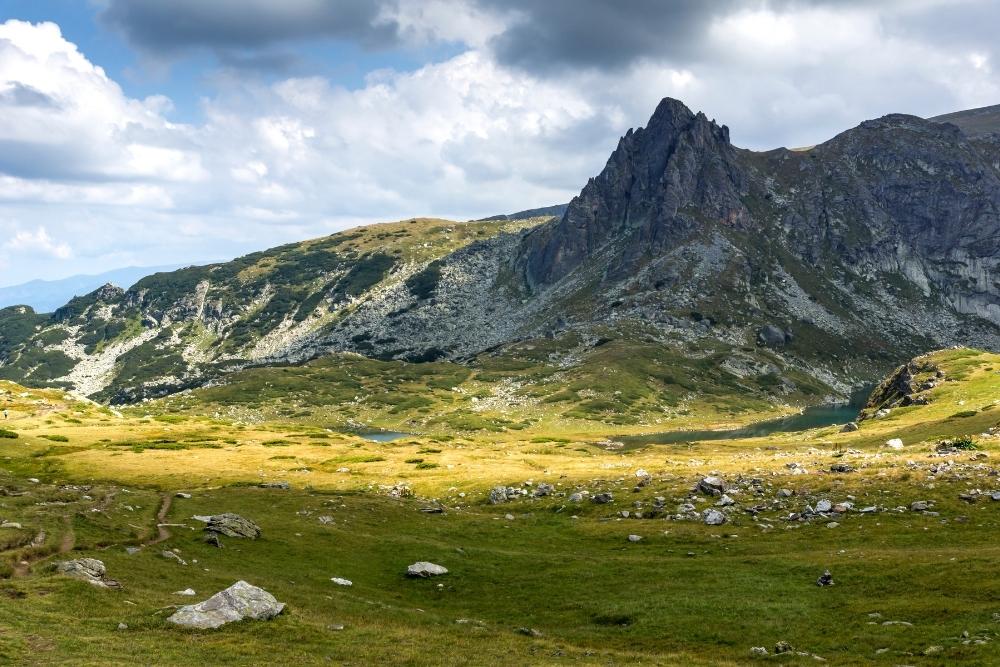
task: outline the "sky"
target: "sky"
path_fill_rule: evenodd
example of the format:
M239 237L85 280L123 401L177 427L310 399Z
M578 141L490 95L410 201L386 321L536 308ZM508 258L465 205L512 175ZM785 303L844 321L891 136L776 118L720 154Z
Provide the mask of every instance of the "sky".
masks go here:
M622 134L645 123L661 97L675 97L730 128L733 144L752 149L814 145L869 118L895 112L926 116L1000 103L1000 4L991 0L545 0L0 0L0 286L136 266L230 259L244 253L370 223L427 215L461 220L566 202L602 167Z

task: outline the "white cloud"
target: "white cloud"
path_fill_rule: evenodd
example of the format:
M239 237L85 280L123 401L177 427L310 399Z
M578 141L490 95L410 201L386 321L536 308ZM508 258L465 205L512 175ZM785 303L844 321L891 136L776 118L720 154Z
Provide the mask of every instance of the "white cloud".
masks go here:
M44 227L39 227L33 231L18 231L8 240L4 244L4 248L19 254L30 256L46 256L62 260L72 257L72 250L68 243L54 240Z

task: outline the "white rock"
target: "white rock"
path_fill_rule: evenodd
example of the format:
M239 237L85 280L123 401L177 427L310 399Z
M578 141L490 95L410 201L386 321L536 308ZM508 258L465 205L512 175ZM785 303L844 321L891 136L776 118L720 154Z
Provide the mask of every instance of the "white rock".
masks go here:
M631 542L635 543L639 542L643 539L641 536L633 534L628 535L628 541Z
M713 509L706 509L702 514L703 520L706 525L723 525L726 521L726 516L720 511Z
M832 503L828 500L824 499L817 502L815 507L815 511L820 513L824 513L832 511Z
M902 449L904 445L901 439L897 438L886 440L885 445L891 449L898 450Z
M197 594L192 588L188 588L183 590L174 592L174 595L189 596L193 596Z
M448 570L444 567L430 562L421 561L408 566L406 575L410 577L420 577L425 578L433 576L437 576L447 574Z
M285 604L279 602L268 592L241 580L226 589L199 603L180 608L166 620L180 626L202 629L216 628L230 622L246 619L265 620L275 617L283 611Z
M334 577L330 580L338 585L343 586L349 587L353 585L353 582L347 579L338 577Z

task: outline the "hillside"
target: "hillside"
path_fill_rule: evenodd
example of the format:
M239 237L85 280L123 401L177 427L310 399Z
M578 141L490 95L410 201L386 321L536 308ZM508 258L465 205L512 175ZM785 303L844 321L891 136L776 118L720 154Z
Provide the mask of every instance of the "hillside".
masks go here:
M1000 134L1000 104L979 108L950 113L930 118L929 120L942 123L950 123L960 128L965 135L971 138L979 138L994 134Z
M914 353L959 343L1000 350L1000 144L966 135L953 126L898 114L871 120L807 151L750 152L731 145L728 129L668 98L659 105L647 125L624 136L602 172L588 183L560 217L459 223L437 220L413 220L365 228L255 253L231 262L148 276L126 292L109 286L74 300L47 317L19 307L0 310L0 376L28 384L61 386L106 402L127 403L217 381L252 365L292 364L344 352L384 361L426 362L443 360L485 369L519 347L544 349L549 358L530 361L582 372L598 349L653 349L673 371L639 373L638 390L570 395L570 409L593 400L611 415L637 409L647 421L650 395L686 395L684 377L697 365L707 366L706 384L688 391L699 399L724 386L773 402L821 400L869 382Z

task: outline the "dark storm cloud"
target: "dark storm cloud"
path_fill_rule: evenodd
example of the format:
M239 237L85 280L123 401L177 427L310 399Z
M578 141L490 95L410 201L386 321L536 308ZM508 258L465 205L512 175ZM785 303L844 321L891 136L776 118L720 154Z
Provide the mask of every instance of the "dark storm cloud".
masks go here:
M628 2L609 0L547 0L543 2L528 0L481 0L480 4L496 11L510 11L512 21L508 28L492 40L491 46L500 62L526 70L543 72L571 68L617 69L644 58L691 60L698 57L705 31L715 17L726 14L741 3L736 0L632 0Z
M380 14L382 3L371 0L174 0L168 2L154 2L146 0L111 0L101 17L105 23L123 32L132 44L150 53L168 55L196 48L207 48L223 51L264 48L280 42L305 39L330 38L350 40L372 48L392 46L398 42L398 27L394 22L382 20Z

